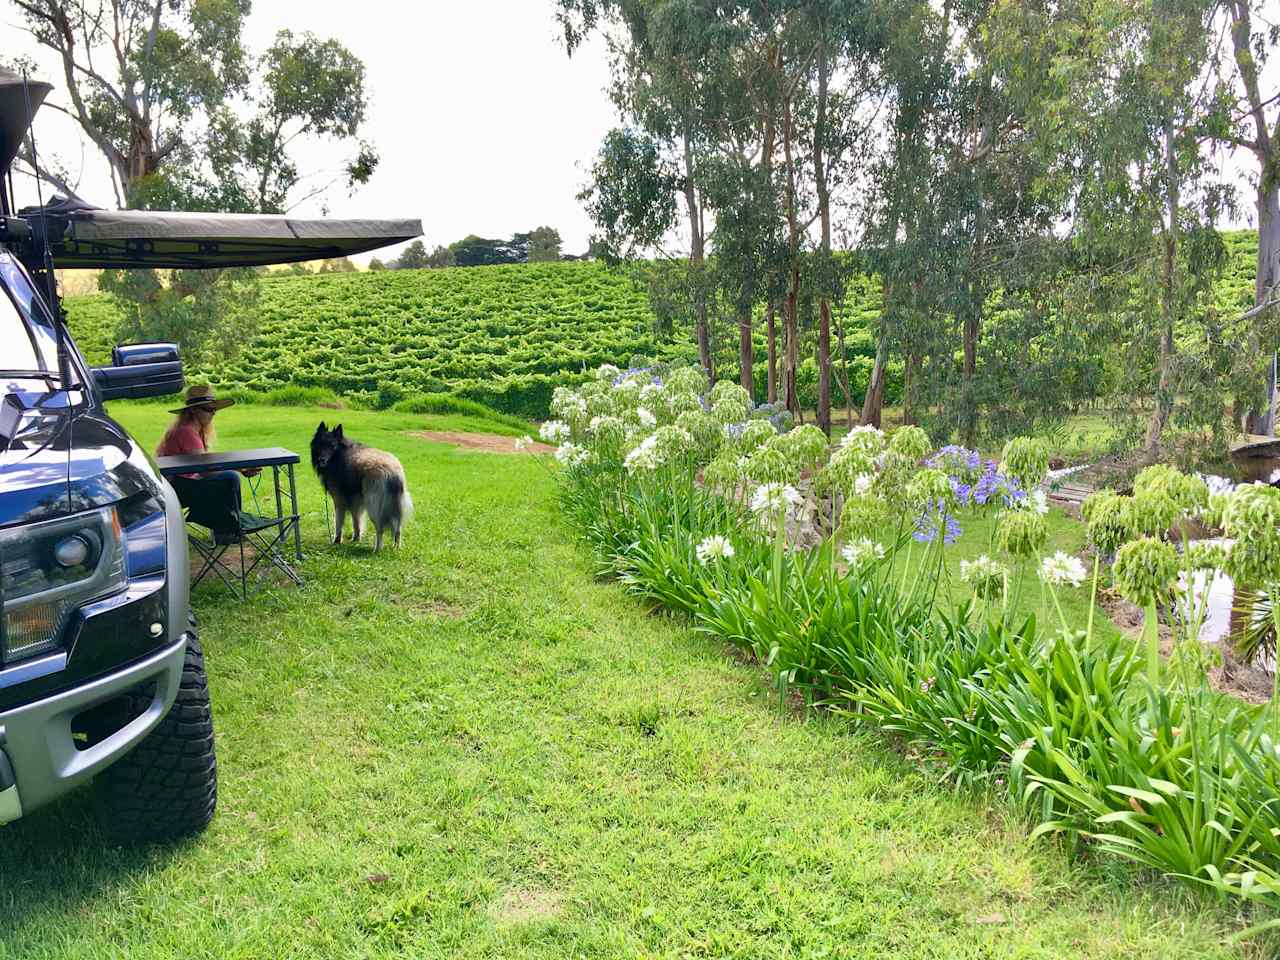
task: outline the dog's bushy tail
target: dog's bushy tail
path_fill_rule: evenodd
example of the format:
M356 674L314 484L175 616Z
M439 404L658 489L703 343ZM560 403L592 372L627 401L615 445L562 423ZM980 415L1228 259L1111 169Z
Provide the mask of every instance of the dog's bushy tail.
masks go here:
M366 492L366 508L373 523L378 529L390 528L397 538L403 526L411 517L413 507L412 500L407 490L403 473L398 470L388 470L380 475Z

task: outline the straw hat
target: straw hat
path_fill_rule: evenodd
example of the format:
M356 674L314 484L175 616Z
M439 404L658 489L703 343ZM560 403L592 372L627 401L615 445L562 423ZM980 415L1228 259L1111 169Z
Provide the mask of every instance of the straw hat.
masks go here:
M235 403L235 399L215 399L211 386L205 385L192 386L188 389L183 407L168 411L172 413L180 413L193 408L205 409L213 412L230 406Z

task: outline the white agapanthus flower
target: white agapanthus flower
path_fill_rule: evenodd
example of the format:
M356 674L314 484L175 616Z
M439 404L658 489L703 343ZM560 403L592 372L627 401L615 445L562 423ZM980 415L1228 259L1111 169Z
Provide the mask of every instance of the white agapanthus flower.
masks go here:
M585 448L571 442L567 441L559 446L555 452L556 459L564 466L571 467L584 463L590 455L589 451Z
M1002 577L1008 573L1007 566L993 559L984 553L972 561L962 560L960 564L960 579L968 584Z
M1047 515L1049 511L1049 506L1047 496L1044 490L1034 490L1016 502L1015 506L1020 509L1030 510L1041 516Z
M515 451L522 451L531 446L534 442L531 436L525 435L515 440Z
M855 495L859 496L863 496L868 493L874 482L874 476L870 474L860 474L854 479L853 488Z
M594 433L598 427L600 422L605 418L601 415L597 415L591 419L588 425L588 430L590 433Z
M656 417L647 409L642 407L637 409L636 413L639 423L646 428L653 428L656 424Z
M844 448L856 445L872 444L878 448L883 437L883 432L873 425L868 424L854 427L841 438L840 446Z
M571 433L569 426L560 420L550 420L540 426L540 437L548 443L559 444L569 440Z
M601 381L613 381L621 372L617 366L610 364L603 364L597 369L596 374L597 379Z
M726 537L719 535L713 535L705 538L696 548L696 554L699 562L705 565L713 560L733 557L735 552L731 542Z
M772 519L781 514L791 517L804 500L792 485L775 482L763 484L756 488L752 496L751 509L759 517Z
M1053 585L1067 584L1075 588L1083 583L1087 576L1086 567L1079 558L1058 550L1053 556L1043 558L1040 570L1040 577L1045 583Z
M656 397L661 393L661 389L654 383L648 383L640 389L640 397L644 400L648 401Z
M851 569L855 569L870 561L883 559L886 551L882 545L866 537L849 542L843 549L841 555Z
M624 466L628 473L633 474L639 471L655 471L662 463L655 437L651 435L643 440L639 445L628 453L624 460Z
M1208 488L1210 495L1230 493L1235 488L1235 484L1229 479L1225 477L1217 475L1196 473L1195 476L1204 482Z

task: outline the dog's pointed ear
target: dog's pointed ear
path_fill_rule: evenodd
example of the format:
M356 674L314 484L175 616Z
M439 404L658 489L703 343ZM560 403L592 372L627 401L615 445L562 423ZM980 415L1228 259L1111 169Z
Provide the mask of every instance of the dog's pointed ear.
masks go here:
M327 428L325 421L321 421L317 429L316 434L318 436L323 434L326 432Z
M339 440L343 439L343 428L341 424L337 424L333 429L332 433L335 438Z

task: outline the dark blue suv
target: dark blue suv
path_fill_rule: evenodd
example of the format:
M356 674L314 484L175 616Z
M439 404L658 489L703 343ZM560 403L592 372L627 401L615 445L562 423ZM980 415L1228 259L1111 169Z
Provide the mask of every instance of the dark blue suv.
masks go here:
M187 545L184 520L175 496L139 446L105 412L103 399L132 391L155 393L181 389L181 369L173 349L146 347L141 363L130 364L130 351L117 352L118 367L92 372L67 336L59 338L56 321L25 269L13 255L0 249L0 778L0 824L23 816L97 774L105 824L122 834L160 839L200 830L212 818L216 798L216 772L211 714L202 656L189 610Z

